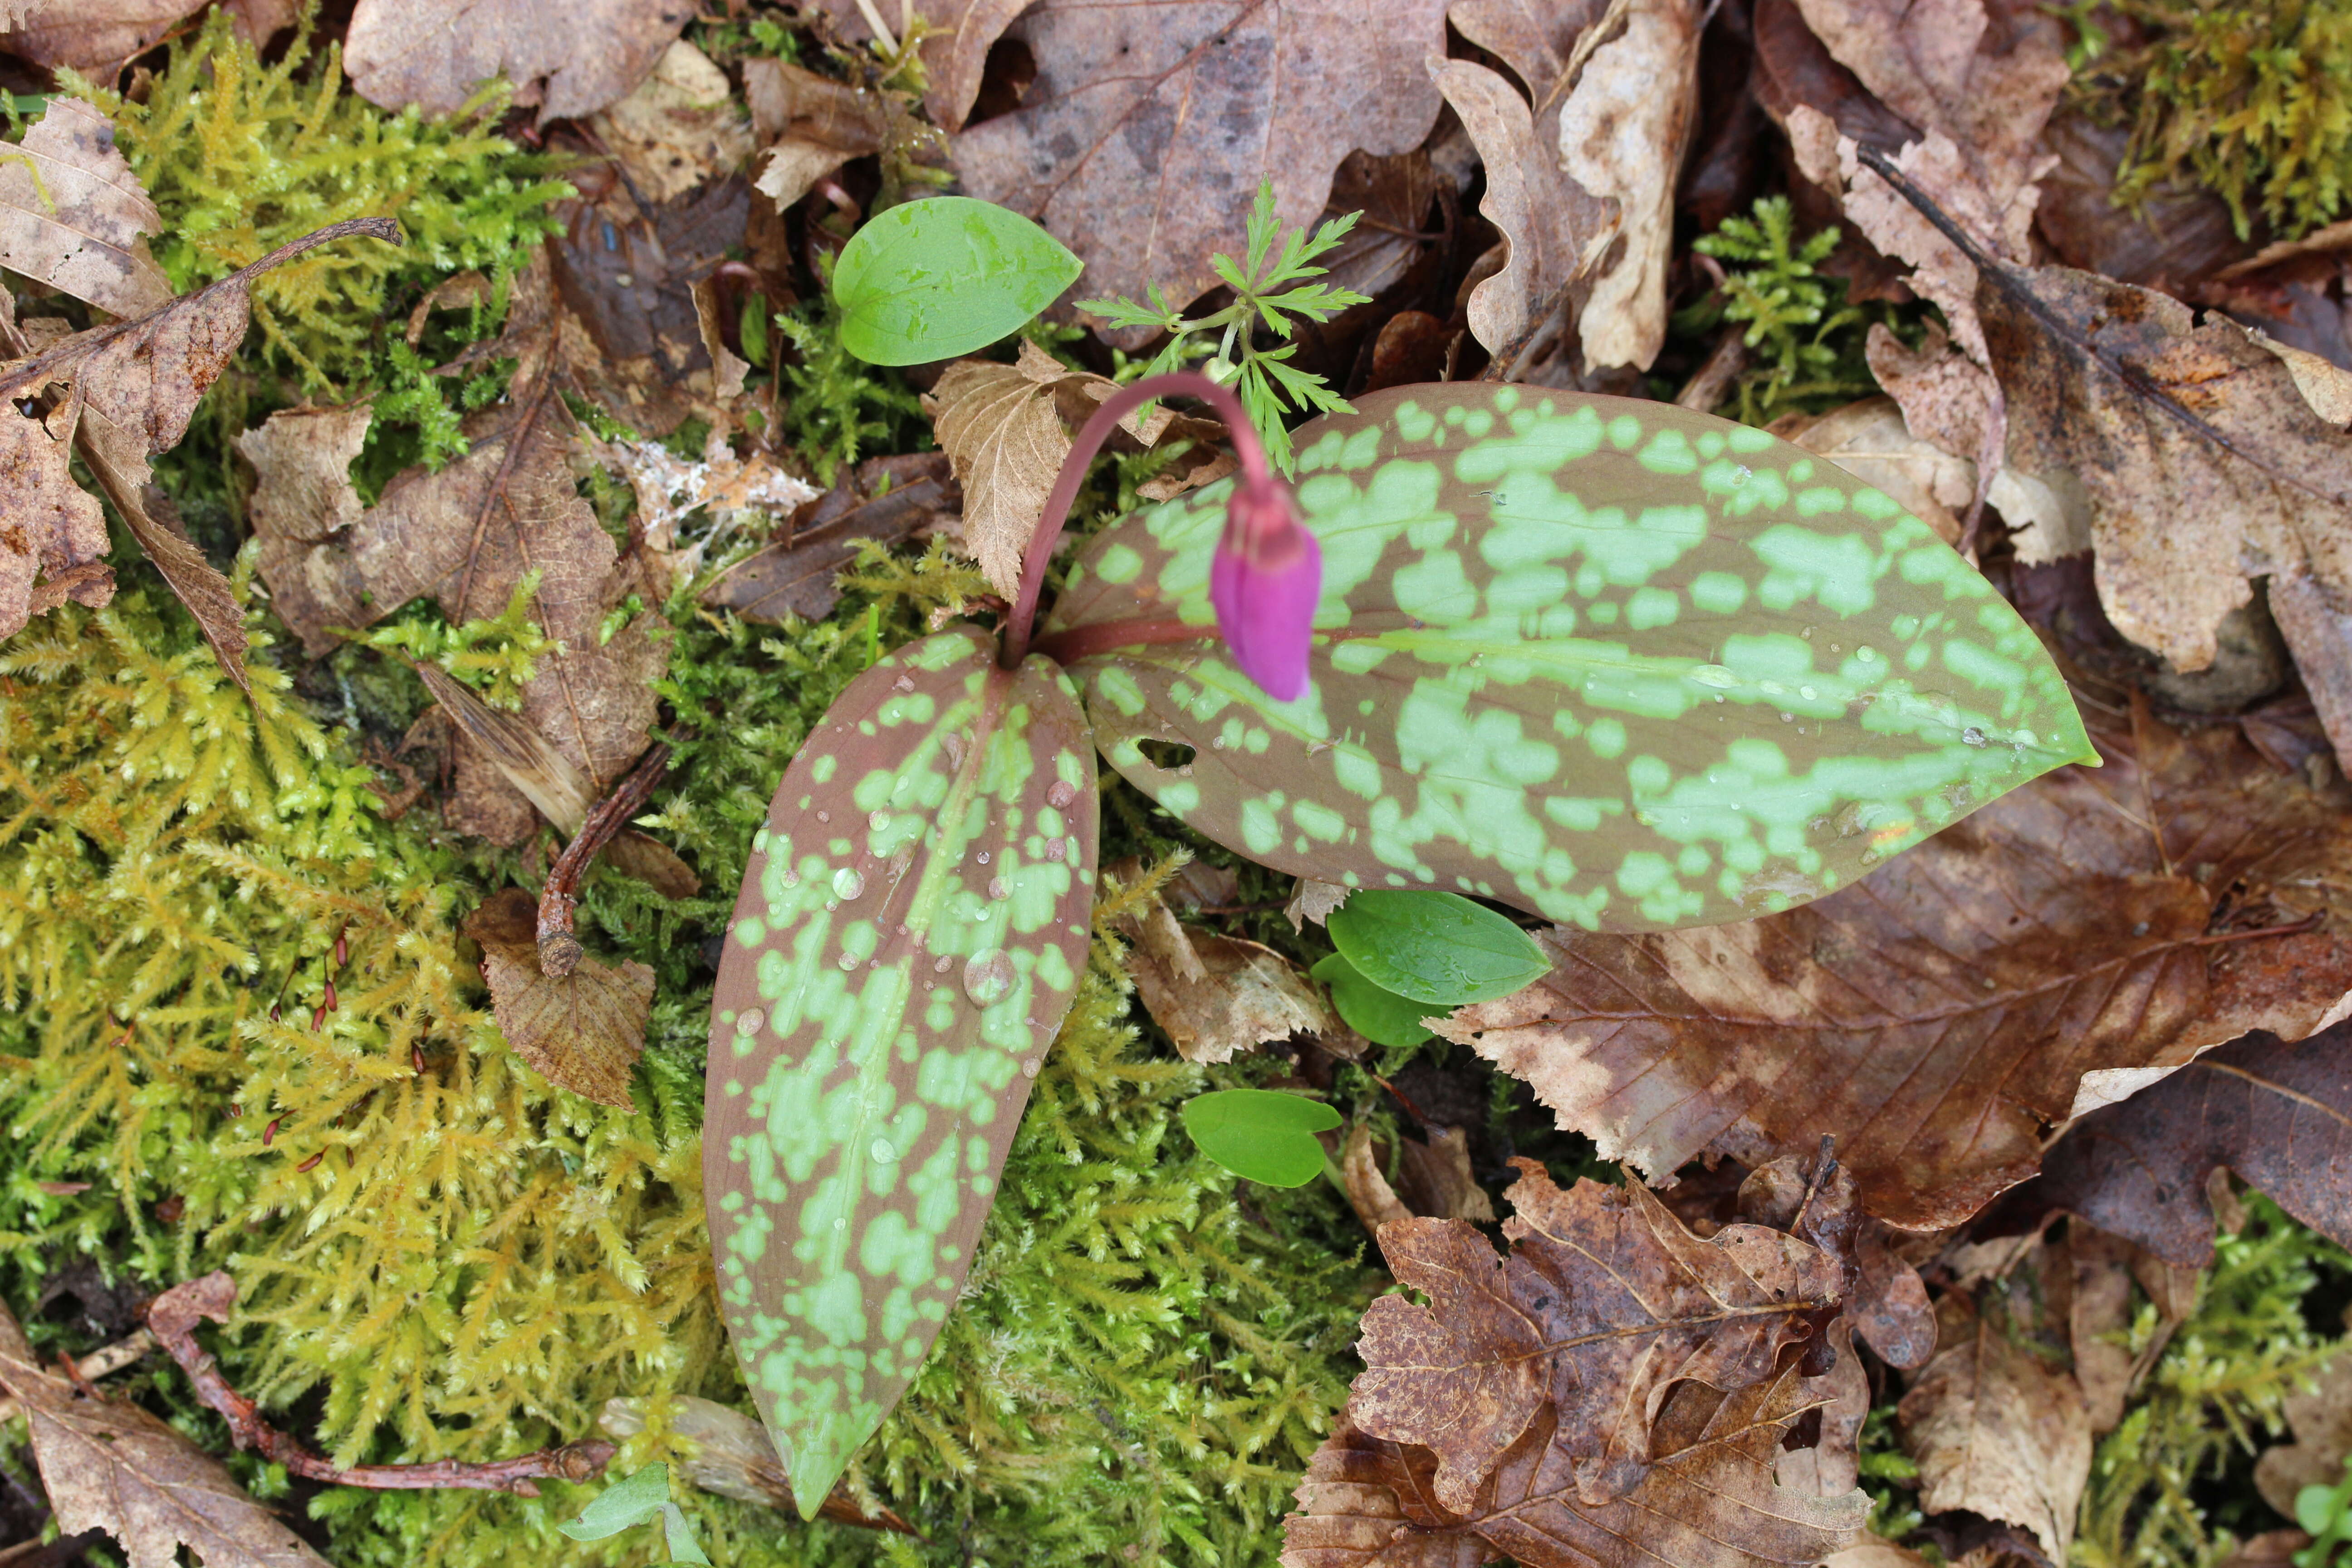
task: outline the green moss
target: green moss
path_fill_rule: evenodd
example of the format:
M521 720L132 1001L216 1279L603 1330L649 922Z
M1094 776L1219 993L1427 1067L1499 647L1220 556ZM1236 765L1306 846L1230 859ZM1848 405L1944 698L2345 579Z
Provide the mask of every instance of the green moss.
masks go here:
M399 220L408 239L403 247L364 239L312 251L259 279L251 291L260 361L297 374L305 389L345 396L371 389L385 311L426 284L465 268L508 275L555 226L549 208L571 189L551 176L555 162L494 133L486 116L498 103L487 99L476 111L429 123L414 110L388 114L343 89L339 46L311 47L307 23L280 63L265 66L233 30L228 14L215 11L199 30L176 43L141 102L83 85L83 93L117 118L121 148L163 216L163 232L152 247L174 286L183 290L215 280L292 239L343 218L384 215Z
M2088 81L2095 94L2132 121L2132 140L2116 178L2116 198L2125 204L2139 201L2168 183L2191 179L2215 191L2229 204L2240 237L2249 237L2258 218L2280 237L2296 238L2340 216L2352 178L2352 6L2342 0L2247 0L2243 3L2200 5L2180 0L2124 0L2118 9L2152 37L2127 55L2108 57Z
M2072 1561L2082 1568L2210 1568L2231 1556L2240 1538L2287 1524L2251 1495L2249 1470L2254 1453L2278 1436L2284 1424L2281 1402L2346 1343L2334 1325L2314 1326L2303 1305L2325 1283L2339 1291L2352 1274L2352 1255L2295 1223L2259 1193L2247 1194L2249 1222L2241 1235L2218 1237L2214 1265L2201 1282L2195 1311L2175 1331L2116 1430L2100 1439L2081 1510ZM2156 1309L2144 1303L2129 1333L2129 1349L2142 1351L2158 1331Z

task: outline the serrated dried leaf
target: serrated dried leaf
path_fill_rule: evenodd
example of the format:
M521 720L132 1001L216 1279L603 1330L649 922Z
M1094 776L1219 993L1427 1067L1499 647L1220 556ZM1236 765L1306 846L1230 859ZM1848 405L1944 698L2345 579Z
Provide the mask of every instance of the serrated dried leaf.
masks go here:
M851 158L879 153L887 143L890 119L883 100L876 94L781 60L761 58L743 63L744 89L759 140L767 145L754 186L781 207L790 207Z
M633 1104L629 1086L633 1067L643 1050L654 988L654 971L641 963L625 960L616 970L584 955L570 974L556 978L541 972L536 931L538 901L521 888L501 889L467 919L463 930L483 948L483 967L499 1027L516 1055L548 1081L592 1100L625 1109Z
M1298 431L1301 512L1321 542L1325 571L1306 697L1276 703L1229 664L1206 591L1227 492L1217 485L1112 525L1087 542L1045 633L1111 641L1117 625L1178 619L1201 637L1073 656L1105 757L1134 784L1197 829L1277 870L1360 886L1449 888L1599 929L1643 929L1738 919L1814 898L2029 777L2089 752L2063 681L2032 632L1927 526L1833 466L1758 431L1667 405L1505 385L1455 384L1373 393ZM1152 741L1192 751L1163 767L1142 750Z
M1037 80L1018 109L964 129L954 142L955 163L969 193L1033 217L1084 258L1091 294L1143 298L1149 285L1163 286L1171 303L1189 300L1220 283L1209 262L1213 253L1244 254L1251 194L1264 179L1274 186L1277 220L1288 226L1309 225L1323 209L1336 168L1351 149L1389 156L1420 145L1441 108L1423 60L1444 50L1444 0L1345 0L1313 12L1204 0L1041 0L1003 33L1026 46L1037 65Z
M1897 1408L1906 1451L1919 1468L1920 1506L1929 1513L1960 1509L2021 1526L2033 1533L2052 1561L2063 1561L2091 1466L2092 1442L2084 1398L2071 1373L2046 1366L2029 1343L2003 1330L1956 1292L1939 1303L1938 1352L1915 1380Z
M1093 752L1068 677L1041 657L1002 669L993 637L960 626L892 652L851 683L793 760L754 846L716 981L703 1151L719 1299L742 1369L805 1512L832 1485L915 1374L960 1292L1027 1092L1087 964L1097 815Z
M69 598L93 607L109 603L114 588L111 570L102 560L110 546L101 507L70 478L70 443L54 438L41 422L11 415L0 416L0 638L16 634L35 615L46 613Z
M143 317L172 301L172 285L148 250L146 237L162 232L162 217L115 144L115 126L103 113L80 99L57 96L0 165L0 263L121 318Z
M500 75L516 84L513 102L540 108L539 121L583 118L618 100L646 77L694 13L685 0L357 0L346 36L344 63L354 89L373 103L394 109L415 105L432 117L453 113L476 98L485 82Z
M1769 1380L1783 1349L1811 1340L1841 1300L1841 1263L1810 1244L1763 1226L1732 1225L1702 1242L1642 1186L1612 1187L1584 1180L1562 1192L1535 1162L1516 1159L1520 1176L1507 1194L1517 1211L1503 1228L1514 1247L1507 1259L1467 1221L1415 1219L1382 1226L1380 1245L1397 1280L1429 1295L1426 1308L1400 1296L1381 1297L1366 1313L1359 1352L1367 1365L1350 1394L1350 1419L1370 1435L1429 1447L1438 1456L1434 1497L1456 1513L1471 1510L1480 1485L1545 1407L1555 1409L1576 1490L1591 1505L1622 1499L1638 1484L1652 1451L1652 1428L1674 1383L1691 1379L1724 1390Z
M1312 921L1318 924L1326 923L1329 914L1344 903L1352 889L1341 885L1302 876L1297 879L1294 892L1284 911L1296 931L1303 931L1304 921Z
M2257 1036L2211 1051L2122 1102L2094 1110L2067 1131L2044 1161L2042 1195L2101 1228L2140 1244L2168 1262L2202 1267L2211 1260L2214 1230L2206 1182L2214 1167L2223 1166L2267 1194L2303 1223L2345 1245L2352 1245L2352 1026L2339 1024L2293 1045Z
M1822 1396L1792 1369L1722 1396L1692 1385L1685 1436L1647 1466L1638 1485L1623 1497L1596 1506L1580 1493L1570 1426L1547 1408L1507 1456L1465 1510L1452 1512L1436 1499L1434 1460L1427 1449L1383 1441L1346 1422L1319 1447L1296 1496L1301 1510L1286 1518L1282 1568L1473 1568L1501 1554L1535 1568L1807 1568L1853 1540L1869 1510L1863 1492L1825 1499L1778 1484L1772 1472L1789 1430Z
M1336 1014L1302 971L1281 954L1259 943L1184 926L1166 903L1155 897L1141 912L1122 917L1117 928L1133 943L1126 963L1146 1008L1186 1060L1218 1064L1264 1043L1288 1039L1294 1034L1323 1035L1341 1027Z
M101 1530L120 1542L132 1568L173 1568L184 1544L209 1568L328 1568L325 1561L237 1485L224 1466L151 1413L126 1401L90 1398L41 1366L15 1317L0 1305L0 1386L22 1406L47 1497L62 1535Z
M1908 1229L1953 1226L2039 1168L2045 1130L2116 1094L2093 1075L2114 1071L2135 1086L2255 1026L2307 1034L2352 990L2352 946L2328 928L2231 940L2231 921L2259 929L2339 907L2352 823L2299 778L2280 775L2231 729L2174 732L2142 714L2137 733L2101 731L2106 767L2053 773L2003 799L1850 888L1804 908L1737 926L1625 938L1558 930L1540 939L1556 962L1552 974L1516 996L1460 1010L1442 1029L1532 1085L1562 1122L1658 1177L1705 1152L1753 1163L1812 1150L1829 1134L1873 1213Z

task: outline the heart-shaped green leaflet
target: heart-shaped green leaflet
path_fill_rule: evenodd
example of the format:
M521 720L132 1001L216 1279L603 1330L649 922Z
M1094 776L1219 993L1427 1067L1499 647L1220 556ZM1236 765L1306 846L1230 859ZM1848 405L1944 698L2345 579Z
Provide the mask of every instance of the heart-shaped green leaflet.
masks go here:
M851 354L873 363L898 365L944 359L975 351L1018 330L1075 282L1083 267L1081 260L1031 220L1002 206L967 197L940 196L902 204L875 216L853 236L835 263L831 285L840 314L839 341Z
M1181 1112L1187 1132L1205 1155L1235 1173L1265 1184L1286 1187L1303 1186L1323 1172L1327 1156L1315 1133L1339 1127L1344 1119L1328 1103L1278 1091L1241 1089L1206 1092L1187 1101Z
M1003 671L992 637L958 626L898 650L852 682L790 765L759 835L720 962L713 1008L704 1137L706 1202L724 1313L739 1359L805 1516L814 1517L852 1455L902 1394L957 1298L1032 1082L1085 968L1097 854L1095 753L1068 678L1042 658Z
M1327 985L1333 1006L1347 1026L1377 1044L1397 1047L1412 1047L1433 1037L1421 1020L1446 1010L1428 1007L1380 987L1359 972L1343 954L1335 952L1324 957L1310 968L1310 976Z
M1171 618L1202 628L1201 639L1127 647L1076 660L1098 741L1116 769L1196 829L1277 869L1360 887L1429 888L1478 894L1585 928L1635 931L1737 921L1801 903L1856 879L1889 856L2053 766L2096 760L2060 676L2031 630L1964 560L1889 499L1822 459L1755 429L1657 403L1498 384L1467 384L1380 391L1298 431L1299 506L1321 545L1324 577L1308 692L1276 703L1235 668L1216 639L1206 587L1230 480L1122 520L1089 542L1047 633ZM1153 740L1192 748L1182 765L1159 767L1140 749Z
M1444 1010L1506 996L1541 978L1551 968L1540 947L1506 916L1453 893L1369 889L1353 896L1329 914L1326 926L1339 952L1369 983L1413 1002Z

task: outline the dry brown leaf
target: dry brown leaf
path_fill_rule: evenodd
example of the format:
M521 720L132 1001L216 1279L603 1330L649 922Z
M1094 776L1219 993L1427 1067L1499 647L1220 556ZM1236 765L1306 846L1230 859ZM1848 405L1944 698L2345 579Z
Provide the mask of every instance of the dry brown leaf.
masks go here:
M1822 1395L1791 1369L1725 1395L1694 1383L1681 1385L1673 1403L1678 1430L1625 1496L1595 1505L1578 1485L1576 1436L1570 1423L1545 1408L1461 1512L1449 1510L1437 1497L1435 1459L1427 1448L1384 1441L1345 1421L1318 1449L1295 1495L1300 1509L1286 1519L1283 1568L1474 1568L1502 1554L1535 1568L1791 1568L1818 1562L1853 1539L1869 1510L1860 1491L1826 1499L1777 1484L1773 1471L1790 1429Z
M2137 1357L2126 1342L2133 1318L2133 1244L2078 1220L2067 1226L2063 1255L2073 1277L2066 1305L2067 1334L2090 1431L2095 1437L2112 1430L2121 1420L2129 1395L2140 1373L2169 1333L2159 1330L2159 1344Z
M70 442L53 437L40 421L0 414L0 638L15 635L35 615L47 612L68 599L95 607L110 602L114 585L111 572L103 560L110 545L100 503L73 482L69 469Z
M484 975L491 992L493 1016L517 1057L551 1083L602 1104L629 1108L631 1069L642 1051L654 987L654 972L642 963L625 960L616 970L583 955L572 973L557 979L541 973L539 956L536 900L520 888L504 889L467 918L462 930L482 946Z
M2033 1534L2053 1562L2063 1562L2092 1460L2091 1432L2082 1394L2071 1374L2047 1367L2028 1344L1975 1309L1963 1295L1951 1294L1938 1305L1939 1351L1913 1383L1897 1409L1906 1451L1919 1468L1920 1506L1927 1512L1965 1510L2021 1526Z
M241 343L248 322L248 287L255 277L318 246L359 235L397 241L401 232L390 220L372 217L336 224L278 248L230 276L141 319L79 332L0 370L0 395L12 404L45 395L52 405L40 435L18 434L2 448L20 479L16 487L31 511L0 520L0 626L16 613L15 590L27 555L49 574L50 582L30 589L25 607L47 609L69 595L86 603L104 603L104 583L83 555L88 514L57 494L53 447L68 437L232 679L246 685L243 614L225 577L193 546L171 500L152 484L151 458L178 444L198 403Z
M1344 1191L1353 1210L1367 1231L1376 1236L1383 1224L1412 1218L1412 1211L1404 1205L1384 1174L1368 1124L1358 1123L1351 1129L1338 1159Z
M2352 437L2312 410L2287 365L2226 318L2198 324L2191 309L2164 295L2061 268L2017 269L2007 275L2064 323L2068 332L2137 375L2208 428L2196 429L2072 343L2057 340L2005 289L1987 285L1979 300L2010 409L2006 455L2010 468L2080 494L2086 544L2096 553L2099 601L2118 631L2187 672L2212 665L2221 622L2252 597L2252 579L2266 575L2282 587L2280 626L2307 679L2340 759L2352 759L2352 687L2341 679L2352 655L2343 617L2352 607ZM2044 553L2074 542L2058 537L2042 546Z
M1802 416L1773 425L1773 433L1821 456L1891 496L1906 510L1927 521L1948 544L1958 542L1963 525L1954 508L1965 510L1973 496L1976 466L1934 442L1913 435L1904 409L1892 398L1874 396L1819 416Z
M754 186L782 207L789 207L850 158L879 153L888 141L891 118L885 101L877 95L781 60L762 58L744 63L744 90L753 116L755 134L767 150Z
M966 128L954 142L954 159L969 193L1033 217L1084 258L1089 295L1141 297L1157 283L1172 301L1188 301L1218 284L1210 256L1243 254L1253 198L1262 179L1272 183L1280 223L1305 226L1323 210L1336 168L1351 149L1386 156L1411 151L1429 133L1441 104L1423 61L1444 50L1444 0L1342 0L1311 10L1213 0L1040 0L1003 35L1027 47L1038 73L1020 109Z
M776 541L731 565L701 592L701 603L755 621L780 622L791 616L821 620L837 603L836 573L854 560L862 542L870 540L891 545L940 524L962 503L945 454L933 452L868 459L814 502L803 505Z
M2352 945L2339 936L2352 820L2298 776L2282 776L2232 729L2174 732L2142 713L2137 733L2094 728L2108 765L2054 772L1979 812L1851 887L1799 910L1734 925L1628 937L1556 929L1540 939L1556 963L1551 974L1515 996L1460 1010L1440 1029L1531 1084L1561 1121L1657 1179L1703 1153L1759 1163L1834 1139L1872 1213L1911 1230L1953 1226L2039 1168L2045 1130L2257 1026L2296 1037L2315 1030L2352 988ZM2231 931L2289 923L2326 910L2323 929L2238 939Z
M2305 1040L2287 1045L2258 1035L2212 1051L2122 1102L2093 1110L2055 1143L2045 1161L2041 1195L2174 1264L2203 1267L2213 1256L2213 1219L2208 1198L2210 1173L2221 1166L2265 1193L2299 1221L2341 1243L2352 1244L2352 1026L2340 1023Z
M1294 894L1283 910L1296 931L1303 931L1303 924L1307 920L1324 925L1329 914L1343 904L1352 889L1339 884L1302 877L1297 879Z
M2294 1442L2276 1444L2263 1452L2255 1465L2254 1482L2265 1500L2284 1517L2294 1517L2294 1499L2305 1486L2333 1486L2342 1481L2347 1454L2352 1454L2352 1356L2340 1355L2317 1370L2315 1385L2287 1394L2281 1405Z
M1415 1219L1382 1226L1380 1245L1397 1280L1429 1295L1426 1308L1398 1294L1379 1299L1366 1314L1359 1352L1367 1366L1350 1394L1350 1418L1368 1434L1431 1448L1437 1457L1435 1498L1456 1513L1472 1509L1480 1484L1547 1406L1556 1409L1577 1492L1591 1505L1620 1499L1639 1483L1652 1448L1652 1428L1674 1384L1686 1378L1721 1390L1768 1380L1783 1349L1810 1340L1840 1300L1840 1262L1804 1240L1760 1226L1732 1225L1702 1242L1644 1188L1581 1181L1563 1192L1534 1161L1517 1160L1520 1176L1507 1194L1517 1211L1502 1227L1514 1247L1506 1260L1474 1226L1460 1220Z
M540 108L540 121L584 117L618 100L646 77L694 13L684 0L357 0L346 37L344 64L355 91L386 109L415 105L430 116L452 113L472 100L489 79L502 75L516 85L514 102Z
M627 174L637 194L660 204L684 195L709 179L735 171L752 152L752 132L734 100L726 74L699 49L681 38L671 42L656 63L652 72L618 100L591 117L590 125Z
M1148 1012L1188 1061L1222 1064L1239 1051L1302 1033L1319 1035L1338 1030L1340 1023L1317 987L1286 958L1262 944L1184 926L1164 901L1155 896L1140 913L1121 917L1117 929L1132 943L1126 964Z
M927 27L919 48L929 83L924 100L934 123L951 131L961 130L981 87L989 51L1010 23L1026 7L1029 0L931 0L921 5L907 5L903 0L868 0L891 32L890 45L902 39L908 16L919 16ZM866 41L876 37L865 7L856 0L814 0L812 8L826 14L843 38Z
M186 18L204 8L207 0L102 0L80 4L39 4L0 9L0 23L12 27L5 43L9 52L47 68L68 67L109 82L123 65L158 42ZM8 15L7 8L29 15L29 20Z
M1951 345L1940 327L1931 324L1927 337L1916 350L1908 347L1882 324L1873 323L1865 341L1865 356L1874 379L1902 410L1906 427L1916 438L1967 465L1970 482L1965 499L1972 507L1986 500L2001 474L2005 438L2006 405L1990 371Z
M0 165L0 264L121 318L142 317L167 305L174 296L168 279L148 250L146 237L162 232L162 217L115 144L115 127L104 114L82 100L57 95Z
M61 1534L102 1530L119 1541L132 1568L173 1568L184 1543L207 1568L328 1568L325 1561L235 1482L226 1467L151 1413L129 1402L90 1398L41 1366L16 1318L0 1305L0 1385L23 1406L36 1458Z
M236 450L255 468L257 482L247 510L257 545L257 568L281 617L314 657L329 651L336 640L329 630L344 609L332 579L313 583L312 569L330 570L332 562L310 547L349 529L365 510L349 475L349 467L362 448L373 413L365 402L340 407L282 409L236 438Z

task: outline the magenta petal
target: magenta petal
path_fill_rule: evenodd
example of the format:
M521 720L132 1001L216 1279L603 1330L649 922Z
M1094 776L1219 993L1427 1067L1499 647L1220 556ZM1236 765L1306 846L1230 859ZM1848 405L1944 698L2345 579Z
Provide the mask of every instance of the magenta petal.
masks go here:
M1320 548L1308 531L1292 522L1297 543L1278 552L1289 558L1280 567L1252 566L1243 552L1221 542L1213 559L1209 594L1223 636L1236 664L1273 699L1293 701L1307 692L1313 620L1320 598Z

